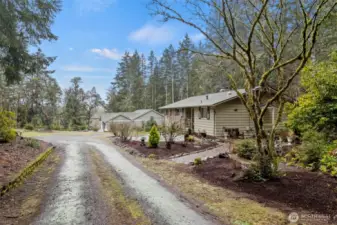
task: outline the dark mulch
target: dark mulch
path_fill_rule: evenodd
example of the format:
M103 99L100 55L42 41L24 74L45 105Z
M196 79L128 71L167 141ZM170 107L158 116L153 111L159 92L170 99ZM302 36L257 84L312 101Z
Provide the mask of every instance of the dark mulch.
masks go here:
M16 138L19 139L11 143L0 143L0 186L1 186L9 182L13 177L23 169L48 147L48 143L40 141L40 148L34 148L27 146L25 140L20 138Z
M213 158L206 161L200 166L194 167L193 172L215 185L229 189L249 194L250 197L257 201L265 203L270 206L278 207L285 204L291 208L307 210L314 212L329 214L337 212L337 179L329 176L314 172L306 171L295 171L287 172L286 176L277 179L264 182L238 181L233 180L234 174L239 174L241 171L240 167L237 162L230 159ZM280 208L283 210L289 210L285 208Z
M186 146L183 146L183 142L177 142L173 144L172 143L171 149L167 149L165 143L166 142L161 142L158 147L159 148L149 148L145 146L141 146L140 142L138 141L133 141L124 143L126 145L135 149L139 152L147 157L147 156L151 154L155 154L158 158L167 158L174 155L185 153L189 153L204 150L211 147L216 146L216 142L208 142L203 144L199 144L192 142L188 142Z

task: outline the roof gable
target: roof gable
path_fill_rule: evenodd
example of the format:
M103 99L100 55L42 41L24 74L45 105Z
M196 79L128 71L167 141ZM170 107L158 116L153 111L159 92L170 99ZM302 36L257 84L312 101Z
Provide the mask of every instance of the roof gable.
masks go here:
M163 115L156 111L151 109L152 110L147 110L147 111L143 113L138 115L137 117L133 118L133 120L137 119L151 112L153 112L163 117L165 117Z
M108 121L112 121L118 119L119 117L127 120L132 120L130 118L122 114L119 114L114 117L108 120Z

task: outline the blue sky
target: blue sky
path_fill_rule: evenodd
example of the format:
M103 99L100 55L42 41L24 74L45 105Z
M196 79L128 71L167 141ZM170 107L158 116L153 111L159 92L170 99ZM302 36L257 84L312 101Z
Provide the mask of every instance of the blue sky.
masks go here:
M41 47L48 56L57 56L57 59L50 68L56 70L54 75L63 89L69 86L69 82L72 77L79 76L83 78L83 86L86 90L94 86L105 99L106 92L115 74L116 67L121 56L126 50L132 52L136 49L147 56L150 50L154 50L156 55L160 56L164 48L171 44L177 46L187 32L195 42L201 41L202 37L198 32L182 24L173 21L163 24L150 15L146 6L149 0L64 0L62 10L57 16L52 29L59 39L53 42L44 42Z

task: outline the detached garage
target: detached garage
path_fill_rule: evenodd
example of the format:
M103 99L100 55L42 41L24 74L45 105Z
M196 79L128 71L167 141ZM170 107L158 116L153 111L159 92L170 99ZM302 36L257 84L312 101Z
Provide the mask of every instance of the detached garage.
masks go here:
M100 115L101 125L101 131L108 131L109 129L109 123L131 123L136 126L138 127L142 127L145 123L151 119L151 117L155 120L158 125L162 125L164 121L164 116L158 112L154 110L150 109L141 109L133 112L129 112L109 113L105 113L102 115Z

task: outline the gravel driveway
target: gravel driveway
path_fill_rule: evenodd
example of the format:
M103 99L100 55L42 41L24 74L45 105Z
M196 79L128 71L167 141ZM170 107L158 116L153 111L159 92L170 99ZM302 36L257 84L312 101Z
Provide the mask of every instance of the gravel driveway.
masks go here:
M51 142L56 145L60 145L65 146L65 160L61 168L55 181L54 187L47 201L46 206L42 212L36 219L34 224L107 224L113 224L104 219L108 217L109 212L104 211L104 204L94 191L95 186L92 182L93 178L90 170L90 166L87 166L88 149L93 149L101 153L111 167L123 181L126 186L138 199L146 212L152 220L152 224L197 225L204 225L215 224L213 222L193 209L187 202L182 202L177 196L161 185L158 181L136 166L120 153L114 146L98 134L87 136L74 136L54 135L39 138L45 141Z

